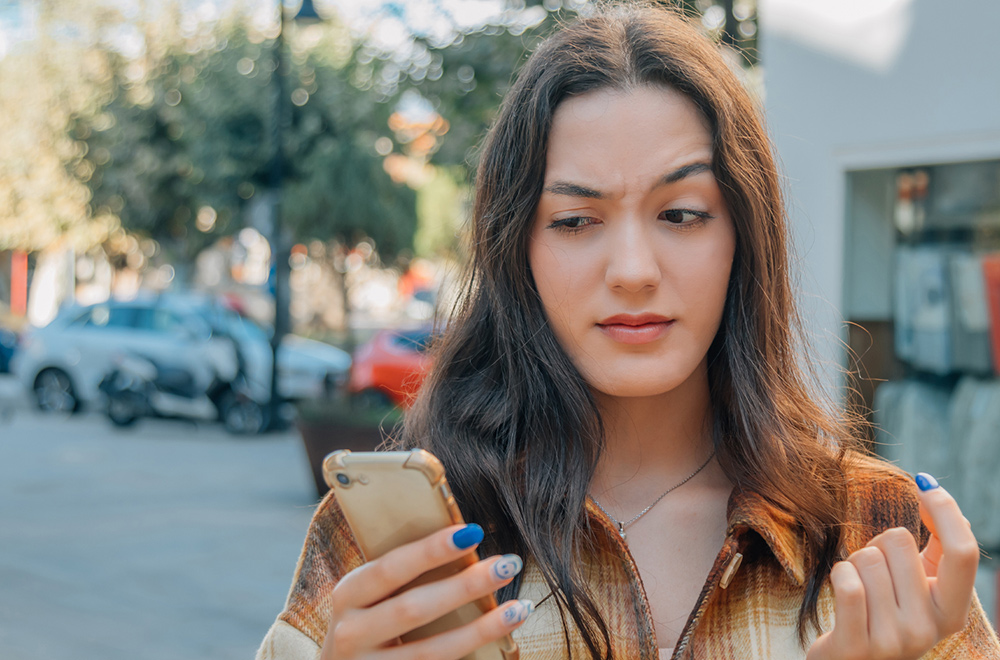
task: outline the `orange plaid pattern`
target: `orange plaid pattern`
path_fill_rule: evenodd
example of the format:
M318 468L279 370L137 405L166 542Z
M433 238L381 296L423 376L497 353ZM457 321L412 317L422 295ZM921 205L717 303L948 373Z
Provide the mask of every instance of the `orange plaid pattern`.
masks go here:
M801 532L791 517L755 494L735 490L729 501L727 536L672 654L675 660L784 660L806 656L797 636L798 611L806 578ZM340 576L362 563L362 557L334 499L329 495L317 508L285 607L258 652L258 660L288 660L316 657L325 635L329 616L329 595ZM615 659L659 659L652 618L636 565L611 521L588 500L587 511L598 536L596 555L585 558L588 581L610 630ZM894 527L908 527L924 545L929 535L920 520L916 487L907 475L880 460L855 455L849 462L849 512L852 523L846 533L845 548L848 553L860 548L881 531ZM550 590L530 561L525 568L520 596L541 604L524 625L513 633L523 660L550 660L588 657L577 631L570 630L571 652L567 649L561 621L554 599L545 599ZM976 598L964 629L943 641L922 657L926 660L1000 660L1000 642ZM828 583L820 595L819 610L824 630L833 625L833 595ZM734 573L736 552L744 558Z

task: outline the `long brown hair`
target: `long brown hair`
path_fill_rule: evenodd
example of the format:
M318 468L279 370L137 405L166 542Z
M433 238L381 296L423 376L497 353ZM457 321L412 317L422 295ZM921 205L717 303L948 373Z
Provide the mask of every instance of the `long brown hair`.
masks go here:
M602 424L590 390L549 329L526 257L529 234L544 180L547 143L555 109L563 99L603 88L624 90L647 85L663 85L687 94L708 120L713 141L713 169L736 228L737 245L720 329L709 350L709 376L714 415L713 436L720 465L737 488L756 492L797 519L805 538L809 575L798 620L801 640L810 622L818 626L817 598L836 558L845 514L843 452L853 434L847 421L819 404L796 352L803 337L789 278L784 205L771 146L752 100L713 44L676 11L636 6L605 7L562 28L540 45L518 74L482 147L477 174L467 287L435 355L436 363L403 427L401 445L425 447L441 457L465 515L488 529L483 552L518 552L533 560L556 595L564 621L571 616L594 658L610 657L609 633L576 567L575 556L587 547L589 529L583 506L602 447ZM515 581L499 595L514 596L520 584Z

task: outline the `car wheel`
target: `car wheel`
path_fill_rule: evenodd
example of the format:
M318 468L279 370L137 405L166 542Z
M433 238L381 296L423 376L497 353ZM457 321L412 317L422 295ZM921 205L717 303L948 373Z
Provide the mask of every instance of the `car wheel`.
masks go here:
M226 430L236 435L252 435L262 433L267 425L267 414L265 408L259 403L246 397L242 397L231 391L222 396L219 407L221 419Z
M47 412L61 412L66 413L73 412L79 409L80 403L76 395L71 381L67 373L57 368L47 368L37 375L34 385L34 391L38 408Z
M109 419L115 426L126 427L133 425L141 416L141 410L132 396L126 396L119 395L109 397L106 413Z

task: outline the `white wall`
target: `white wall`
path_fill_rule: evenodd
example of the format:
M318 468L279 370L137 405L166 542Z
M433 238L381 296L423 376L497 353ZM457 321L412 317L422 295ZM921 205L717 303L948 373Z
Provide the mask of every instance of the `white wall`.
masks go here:
M760 44L768 120L786 180L790 218L799 261L802 309L810 327L828 387L840 387L839 369L846 357L841 344L846 338L841 317L844 309L846 184L847 170L1000 158L1000 17L1000 0L759 0Z

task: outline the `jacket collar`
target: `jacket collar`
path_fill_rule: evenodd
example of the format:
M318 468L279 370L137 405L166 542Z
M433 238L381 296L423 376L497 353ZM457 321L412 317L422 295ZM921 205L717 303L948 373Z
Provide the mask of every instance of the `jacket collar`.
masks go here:
M727 536L736 538L743 547L751 540L746 538L748 532L754 532L762 538L774 556L792 580L799 586L803 586L805 582L805 545L802 530L791 514L773 505L756 492L744 491L735 488L729 499L727 510L728 527Z

